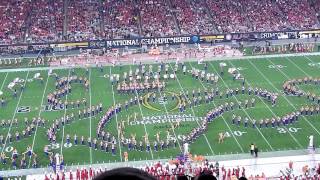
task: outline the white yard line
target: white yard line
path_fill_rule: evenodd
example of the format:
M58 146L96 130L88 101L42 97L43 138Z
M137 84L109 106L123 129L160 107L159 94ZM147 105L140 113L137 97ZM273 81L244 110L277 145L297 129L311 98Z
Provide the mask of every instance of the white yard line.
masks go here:
M285 128L286 130L296 143L302 148L303 148L303 147L300 142L296 139L288 129L286 126L283 126L284 130ZM260 96L257 96L261 101L269 110L273 115L274 116L276 117L277 115L272 110L265 102ZM247 81L244 82L249 85L251 87L252 87L250 83ZM232 62L228 62L234 67L235 68L234 64Z
M295 63L289 58L287 58L289 61L290 62L295 66L306 75L310 77L313 77L311 76L306 72L302 69ZM303 117L308 124L320 135L320 133L316 127L308 120L304 117ZM314 61L313 61L309 58L305 56L303 56L311 62L314 63ZM293 104L291 103L290 103L291 105Z
M5 84L5 82L9 73L7 72L5 77L2 83L0 90L2 91L3 88Z
M267 80L272 87L277 91L281 93L282 92L278 90L270 81L252 62L249 61L252 66L263 76L265 80ZM286 96L283 96L285 99L290 105L292 107L296 110L298 110L291 102L291 100L290 102ZM313 126L304 116L302 118L307 122ZM280 69L278 69L281 73L285 75L289 80L290 78L283 73ZM267 61L271 62L274 66L275 64L273 63L269 60Z
M229 87L227 83L225 82L213 65L209 62L209 64L220 78L223 83L225 86L225 87L229 89ZM256 128L257 130L260 134L264 140L268 145L273 152L274 150L274 149L269 142L265 137L262 132L261 132L259 128ZM241 109L247 116L251 122L253 121L252 118L244 108L241 108ZM233 96L237 102L238 104L239 102L239 101L237 97L235 96Z
M11 118L9 129L7 135L5 139L5 143L3 145L3 149L2 147L1 153L3 152L6 146L7 140L8 140L8 136L11 130L14 118L15 118L19 105L22 97L22 95L26 88L25 87L26 87L26 83L29 75L29 71L28 71L24 81L24 86L25 89L21 92L20 93L20 94L17 105L16 106L15 111L14 111L12 119Z
M226 120L225 119L223 115L221 116L224 122L227 126L230 132L230 133L236 142L242 152L244 152L244 151L241 145L237 139L234 135L233 131L230 127ZM200 80L199 81L204 89L206 88ZM212 101L213 105L217 107L215 103L213 102L215 101ZM191 63L189 61L189 65L192 67L193 67ZM220 76L219 77L222 79Z
M66 123L62 128L62 135L60 147L61 147L60 151L60 155L64 155L62 154L63 152L64 143L63 145L64 140L65 128ZM66 117L67 109L64 107L64 120ZM71 68L70 67L68 74L68 82L70 77L71 72ZM66 95L66 101L68 101L68 92ZM66 84L69 85L70 85L70 83Z
M135 93L138 99L138 104L141 116L142 116L142 119L144 117L141 106L139 99L139 95L135 89ZM148 134L146 126L143 122L145 132L147 136L148 135L149 137L149 132ZM150 147L150 151L152 159L154 159L153 152L152 153L152 148ZM129 66L130 68L131 71L131 65ZM150 144L151 147L153 145Z
M42 111L42 109L43 103L47 87L49 79L49 75L47 75L47 78L45 86L42 97L41 104L39 110L38 118L39 116L39 119ZM36 137L39 124L37 124L36 127L32 143L32 146L31 147L33 153L34 144L35 146L35 141ZM30 168L31 160L31 158L29 161L28 168ZM47 72L46 70L45 72Z
M185 98L188 99L186 96L184 89L181 84L178 77L174 71L173 72L180 87L180 88L182 91ZM212 155L216 155L215 154L210 144L206 135L205 134L204 132L203 135L205 139L212 154ZM193 114L194 117L195 115L195 113L193 107L191 107L191 110ZM197 123L199 127L201 126L198 120L196 120ZM171 69L174 70L171 64L169 63L167 64L169 64ZM243 149L240 148L242 151L243 153Z
M121 132L117 131L118 138L118 142L120 157L121 163L122 161L122 153L120 141L120 133ZM111 85L113 98L113 106L116 107L116 103L114 90L113 85ZM117 113L115 113L116 125L117 127L115 128L117 128L119 124L118 121L118 117ZM111 76L112 73L111 68L113 67L110 67L109 70L109 75Z
M172 122L170 122L171 127L174 135L177 140L177 142L181 152L182 152L181 143L180 145L179 139L178 139L174 129L174 126ZM164 108L167 115L168 117L169 115L169 113L165 104L166 103L162 103ZM163 97L163 96L159 88L158 87L158 91L161 97Z
M91 109L92 107L92 95L91 88L92 84L91 79L91 67L89 70L89 84L90 82L89 87L89 103ZM90 127L89 131L90 129L89 134L91 140L92 138L92 117L90 114L89 118L90 122L89 120L89 129ZM93 148L89 147L90 153L90 164L92 164L92 149Z

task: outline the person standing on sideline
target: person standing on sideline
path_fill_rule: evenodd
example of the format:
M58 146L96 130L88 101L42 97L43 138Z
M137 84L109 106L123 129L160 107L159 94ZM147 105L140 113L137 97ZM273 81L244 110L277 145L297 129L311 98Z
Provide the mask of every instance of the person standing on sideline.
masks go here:
M255 156L257 159L258 155L258 148L259 147L255 146L254 151Z
M253 143L251 143L250 148L250 152L252 156L254 155L254 151L255 147Z

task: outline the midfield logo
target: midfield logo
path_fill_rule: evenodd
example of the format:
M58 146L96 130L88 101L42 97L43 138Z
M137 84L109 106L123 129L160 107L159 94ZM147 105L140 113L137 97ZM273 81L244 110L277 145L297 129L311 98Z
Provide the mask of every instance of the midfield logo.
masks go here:
M142 118L142 120L137 120L131 121L130 120L129 125L133 126L138 125L157 124L170 123L174 123L178 122L178 121L182 123L185 122L189 122L200 121L205 120L205 117L197 117L190 114L175 114L173 115L167 115L151 116L147 116Z

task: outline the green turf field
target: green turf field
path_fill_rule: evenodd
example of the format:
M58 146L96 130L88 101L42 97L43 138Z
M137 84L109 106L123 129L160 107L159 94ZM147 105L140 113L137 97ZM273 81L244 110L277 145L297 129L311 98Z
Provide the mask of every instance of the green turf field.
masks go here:
M29 144L37 155L39 168L49 165L49 159L43 152L44 146L50 144L46 134L47 130L57 118L63 117L74 113L76 118L71 123L61 127L57 134L57 144L49 146L52 152L63 154L66 165L91 164L107 162L124 161L123 152L128 151L130 160L160 159L175 157L182 152L183 144L179 139L177 148L172 147L156 152L153 148L153 143L156 139L156 133L160 131L160 139L165 140L168 129L172 138L180 139L182 135L189 134L192 129L199 126L208 112L218 106L227 102L237 103L254 97L244 94L221 99L216 97L213 102L201 104L191 108L187 107L185 113L180 113L177 107L182 99L176 98L171 101L171 93L177 94L201 90L219 87L220 92L224 92L228 89L242 88L242 80L234 81L231 75L227 73L227 68L236 67L245 78L245 87L261 88L279 94L277 105L273 108L270 102L256 96L256 107L237 109L225 113L209 124L206 132L198 137L190 146L191 154L205 155L209 156L223 154L248 153L250 143L255 143L261 151L273 151L295 149L306 149L309 141L308 136L312 134L315 136L315 143L318 147L320 134L320 116L302 117L296 122L285 127L270 128L245 128L242 123L239 127L231 123L232 114L249 118L250 123L252 119L270 118L274 116L281 116L300 109L302 105L317 105L302 97L287 96L282 93L282 85L285 80L307 77L320 77L320 56L314 56L298 57L223 61L228 65L224 70L224 75L219 77L218 85L214 85L194 79L189 72L185 76L179 68L176 79L167 80L166 88L162 91L154 91L157 97L155 102L145 103L132 106L127 111L123 108L121 112L114 116L104 129L116 137L117 141L116 148L116 155L112 156L110 152L101 151L98 139L98 149L90 148L86 145L74 145L73 140L74 133L78 136L78 142L81 136L96 138L96 131L98 123L109 107L119 103L123 104L127 100L135 96L145 96L147 93L118 94L116 85L112 86L109 76L113 74L123 74L123 72L135 71L138 66L104 67L103 72L97 68L91 68L87 74L85 69L75 69L75 74L86 78L91 82L88 91L79 83L72 83L72 92L61 98L61 100L70 102L86 98L88 107L103 103L103 112L93 117L77 119L78 111L85 107L64 109L53 111L48 111L43 108L47 103L47 95L55 90L56 77L48 76L48 70L34 71L13 71L0 73L0 90L4 92L3 97L8 101L6 106L0 108L0 119L10 120L10 124L0 128L0 134L4 136L5 142L0 150L10 156L14 147L21 153L25 151ZM120 135L117 129L117 123L121 124L123 120L125 125L125 137L129 138L131 134L136 134L137 141L143 140L143 135L148 134L151 145L151 152L133 150L129 152L127 146L122 146L118 139ZM143 124L136 121L162 115L181 115L183 114L193 120L182 122L178 128L170 129L174 123L155 121ZM18 141L14 140L16 131L21 133L26 127L24 120L26 116L29 120L35 117L40 117L46 120L45 126L38 126L31 135ZM25 90L21 92L19 87L17 97L13 99L12 92L6 87L17 77L24 80ZM208 72L216 74L220 72L219 61L209 61ZM315 85L303 85L298 88L320 95L320 88ZM60 77L69 77L72 71L68 69L52 70ZM194 68L203 69L203 65L186 62L187 70ZM221 131L227 136L223 144L218 144L218 135ZM40 73L43 78L43 84L37 80L31 81L36 73ZM0 166L2 170L12 169L9 158L8 163ZM71 136L71 145L65 146L67 133ZM32 168L32 161L27 157L27 168ZM7 135L10 131L13 137L13 142L9 142ZM138 118L127 121L128 115L133 117L136 112ZM164 93L169 97L165 103L161 97ZM173 72L174 64L169 65L169 74ZM18 126L14 123L13 119L18 119ZM17 163L20 165L21 154ZM153 65L154 71L158 68ZM166 119L160 116L161 120Z

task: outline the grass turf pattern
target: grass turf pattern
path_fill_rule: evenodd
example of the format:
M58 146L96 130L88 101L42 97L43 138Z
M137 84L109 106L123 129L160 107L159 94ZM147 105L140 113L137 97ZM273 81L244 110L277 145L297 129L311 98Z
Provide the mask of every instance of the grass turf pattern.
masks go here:
M124 161L122 153L127 151L129 155L129 160L159 159L176 157L182 150L182 142L176 147L167 148L161 152L161 148L156 152L153 147L153 143L156 139L156 133L160 132L160 139L165 140L167 130L171 128L172 123L135 124L133 119L130 126L127 122L128 116L137 116L137 121L146 117L181 114L178 109L171 111L178 104L178 99L171 100L171 93L183 93L201 90L214 88L218 87L221 92L231 88L242 88L242 81L232 79L231 75L227 73L227 68L236 67L245 78L245 87L261 88L279 94L276 107L272 107L270 103L255 96L256 104L254 108L237 109L232 112L226 112L208 125L207 131L190 144L190 153L201 155L214 155L236 153L249 153L249 145L254 142L261 151L273 151L289 149L307 149L310 134L315 136L315 144L318 148L320 133L319 116L308 116L300 117L298 121L285 127L267 128L260 128L244 127L243 120L240 126L232 124L232 117L233 113L239 116L258 120L262 118L270 118L274 116L281 116L300 109L301 106L315 104L302 97L289 96L282 93L282 86L284 81L297 78L312 77L320 78L320 63L319 56L307 56L303 57L297 57L222 61L228 65L224 70L224 75L219 78L218 84L214 85L192 78L191 74L184 75L180 69L177 73L177 78L173 80L168 80L164 91L154 91L157 96L156 102L150 104L154 109L144 105L133 106L112 117L111 121L105 126L105 130L109 132L117 138L116 155L100 150L99 139L97 150L86 145L74 145L73 140L74 133L78 136L78 142L81 136L96 138L96 129L99 121L109 107L119 103L123 104L138 94L134 93L128 94L118 94L116 85L112 85L109 78L110 74L122 74L131 70L135 70L138 66L104 67L103 72L98 68L91 68L88 73L83 69L78 68L74 70L76 75L85 77L91 81L88 91L78 83L72 84L72 92L60 100L73 101L87 99L87 107L103 103L103 112L93 117L77 119L78 109L69 108L65 110L49 111L42 110L47 103L47 95L55 90L55 78L48 75L48 71L5 72L0 73L0 86L7 103L6 107L0 107L0 119L10 120L10 125L0 128L0 134L4 136L5 144L2 145L0 150L10 157L13 147L21 154L26 151L27 146L32 147L37 156L38 167L46 167L49 163L49 159L43 152L44 146L50 144L47 137L47 130L56 119L74 113L76 118L71 123L61 127L57 134L57 145L50 150L64 155L65 165L87 164L107 162ZM213 102L203 104L187 109L183 114L195 117L205 117L208 111L227 102L242 102L253 97L246 95L239 95L226 98L215 98ZM138 143L143 140L143 136L148 133L151 147L151 152L133 150L128 152L128 146L122 146L118 141L119 133L116 126L124 121L126 126L124 131L126 138L135 133ZM9 132L15 140L15 131L21 132L25 129L24 118L32 119L39 116L46 120L45 126L38 126L33 134L18 141L10 142L6 137ZM32 79L37 72L43 76L43 84L36 80L30 81L25 81L25 90L18 93L16 98L12 98L12 92L6 87L17 77L24 79ZM169 132L173 139L189 133L194 127L198 127L202 120L181 122L180 126ZM208 61L208 72L216 74L220 73L219 61ZM310 91L320 97L319 85L303 85L299 88L305 91ZM65 69L52 71L61 77L69 77L71 70ZM203 69L205 67L194 62L184 62L189 70L193 68ZM218 135L221 131L227 135L224 143L218 144ZM10 158L6 165L0 164L2 170L12 169ZM30 107L30 112L22 113L17 111L24 107ZM65 146L67 133L70 137L72 146ZM168 98L167 102L163 102L158 97L165 93ZM33 167L31 158L26 158L28 168ZM175 65L170 63L169 68L170 74ZM18 125L14 125L14 119L18 119ZM20 154L17 163L19 167L21 156ZM143 96L147 93L139 93L139 96ZM153 65L154 71L157 65Z

